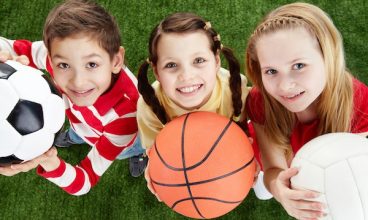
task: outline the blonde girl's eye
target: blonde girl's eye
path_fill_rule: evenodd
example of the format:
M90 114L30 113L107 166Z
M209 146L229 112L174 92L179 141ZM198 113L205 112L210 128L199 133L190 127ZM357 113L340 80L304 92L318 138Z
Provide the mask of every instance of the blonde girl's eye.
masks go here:
M277 73L278 72L274 69L267 69L265 72L265 74L269 75L273 75Z
M61 69L66 69L70 67L68 64L64 63L60 63L56 66Z
M200 58L195 58L194 63L197 64L204 63L206 60L204 58L198 57Z
M90 69L98 67L98 65L97 64L93 62L88 62L90 63L87 63L86 67Z
M296 63L298 64L294 64L292 68L295 70L299 70L305 67L305 64L301 63Z
M165 68L173 68L177 67L177 64L172 62L168 63L165 65Z

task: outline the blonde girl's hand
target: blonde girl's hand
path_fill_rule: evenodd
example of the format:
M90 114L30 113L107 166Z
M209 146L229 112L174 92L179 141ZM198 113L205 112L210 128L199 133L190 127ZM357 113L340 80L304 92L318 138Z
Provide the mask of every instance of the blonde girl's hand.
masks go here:
M0 167L0 174L7 176L13 176L21 172L27 172L35 168L41 163L49 159L49 158L57 155L57 152L54 146L48 150L48 151L41 155L33 159L20 164L13 164L7 167Z
M24 65L29 65L30 62L27 56L23 55L19 56L12 56L9 51L3 51L5 50L1 51L0 52L0 62L4 62L8 60L13 60L18 62Z
M311 191L305 190L298 190L290 188L290 179L298 173L298 168L290 168L280 172L276 180L275 198L278 200L290 216L294 217L300 220L312 220L317 219L325 215L323 212L324 206L321 202L309 201L315 199L319 196L319 193Z

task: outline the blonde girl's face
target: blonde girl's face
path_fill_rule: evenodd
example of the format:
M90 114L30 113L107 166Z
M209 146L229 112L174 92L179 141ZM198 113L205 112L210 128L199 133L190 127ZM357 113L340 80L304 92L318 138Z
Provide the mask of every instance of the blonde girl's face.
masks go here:
M257 54L261 68L262 80L265 88L268 93L290 111L296 113L297 117L302 121L308 121L314 119L316 113L315 102L324 89L326 82L326 76L323 57L319 47L318 42L314 36L304 28L291 29L281 30L267 34L261 37L256 44Z
M174 103L186 110L194 110L199 108L205 104L209 99L216 83L216 75L220 67L220 60L219 55L214 55L210 48L210 43L208 37L201 31L182 34L175 33L163 34L159 40L157 46L157 54L158 58L156 66L154 66L155 77L159 81L164 92Z

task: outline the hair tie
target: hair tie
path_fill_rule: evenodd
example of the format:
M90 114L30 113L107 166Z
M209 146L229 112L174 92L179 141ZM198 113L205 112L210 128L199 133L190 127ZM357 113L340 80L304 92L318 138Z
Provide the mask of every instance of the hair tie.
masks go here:
M211 28L211 24L208 20L206 23L205 21L205 26L203 27L205 31L206 29L206 31L209 30Z
M232 116L232 120L236 122L239 122L240 120L240 116Z
M151 65L152 63L148 57L146 60L147 63Z
M221 41L221 38L219 34L218 34L212 38L214 39L212 40L217 41Z

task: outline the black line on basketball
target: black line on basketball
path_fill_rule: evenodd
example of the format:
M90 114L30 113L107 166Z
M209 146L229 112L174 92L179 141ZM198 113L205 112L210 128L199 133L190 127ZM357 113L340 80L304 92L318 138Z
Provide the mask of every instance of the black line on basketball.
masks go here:
M254 160L254 157L252 157L252 159L245 164L239 168L226 174L216 177L209 179L196 182L190 182L189 185L198 185L206 183L215 181L226 177L234 174L249 166ZM186 183L168 184L155 181L154 179L151 179L151 182L157 185L171 187L178 187L187 186L187 183Z
M220 141L230 126L233 122L234 121L230 120L229 121L222 131L206 155L197 163L191 166L186 168L186 170L191 170L197 167L206 161L217 146ZM154 148L157 153L158 157L159 157L161 162L169 169L176 171L183 171L184 169L185 168L180 168L174 167L168 164L163 158L158 150L155 141L154 146ZM188 113L185 119L186 120L190 113Z
M241 203L242 201L243 200L237 201L227 201L214 198L208 197L192 197L196 200L208 200L220 202L220 203L233 204ZM185 198L180 200L179 200L174 203L171 207L173 209L174 209L176 205L182 202L189 200L191 200L191 198Z
M194 206L198 214L203 218L205 218L200 211L197 206L192 194L190 186L188 183L189 183L186 167L185 159L184 148L185 135L185 131L187 120L190 114L191 113L187 114L184 120L184 121L182 129L181 145L182 155L182 162L184 170L183 169L186 184L189 195Z

